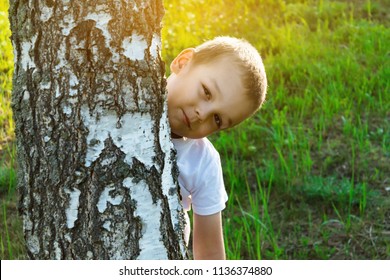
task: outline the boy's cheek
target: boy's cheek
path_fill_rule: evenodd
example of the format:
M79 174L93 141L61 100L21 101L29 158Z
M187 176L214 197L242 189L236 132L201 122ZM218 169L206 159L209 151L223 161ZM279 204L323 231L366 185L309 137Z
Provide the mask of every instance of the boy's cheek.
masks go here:
M174 118L170 113L169 115L169 109L168 112L168 119L171 130L174 131L176 128Z

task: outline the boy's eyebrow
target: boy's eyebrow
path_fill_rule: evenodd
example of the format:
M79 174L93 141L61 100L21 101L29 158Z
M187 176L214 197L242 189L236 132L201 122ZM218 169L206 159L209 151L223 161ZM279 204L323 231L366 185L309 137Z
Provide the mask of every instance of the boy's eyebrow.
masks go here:
M221 92L216 80L216 79L211 78L212 83L217 92L221 95Z

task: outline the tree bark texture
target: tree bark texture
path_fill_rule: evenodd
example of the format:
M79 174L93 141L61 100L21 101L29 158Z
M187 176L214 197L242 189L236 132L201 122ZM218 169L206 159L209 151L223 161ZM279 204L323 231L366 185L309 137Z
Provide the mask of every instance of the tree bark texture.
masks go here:
M181 206L178 196L177 171L166 111L165 94L164 64L160 57L161 37L161 23L164 10L161 0L94 0L87 1L11 0L10 15L15 61L12 102L16 129L19 169L18 184L21 197L20 210L24 223L24 231L30 259L182 259L186 256L182 232L183 226Z

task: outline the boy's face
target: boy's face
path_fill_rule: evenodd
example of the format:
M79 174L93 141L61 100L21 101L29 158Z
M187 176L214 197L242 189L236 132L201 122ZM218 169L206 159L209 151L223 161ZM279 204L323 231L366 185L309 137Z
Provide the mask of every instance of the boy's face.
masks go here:
M171 128L172 135L175 137L180 136L194 139L204 137L213 133L219 130L231 127L239 123L251 115L251 103L245 95L239 71L228 58L222 58L209 64L191 65L191 59L194 53L194 49L186 49L172 62L171 67L172 74L167 78L168 104L168 116Z

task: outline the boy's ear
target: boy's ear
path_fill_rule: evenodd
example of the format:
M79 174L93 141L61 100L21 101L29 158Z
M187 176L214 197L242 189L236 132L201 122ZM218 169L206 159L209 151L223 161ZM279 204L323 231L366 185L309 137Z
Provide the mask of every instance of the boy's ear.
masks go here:
M172 62L170 66L171 72L178 74L184 66L186 66L193 56L195 52L195 49L193 48L190 48L183 50Z

